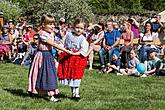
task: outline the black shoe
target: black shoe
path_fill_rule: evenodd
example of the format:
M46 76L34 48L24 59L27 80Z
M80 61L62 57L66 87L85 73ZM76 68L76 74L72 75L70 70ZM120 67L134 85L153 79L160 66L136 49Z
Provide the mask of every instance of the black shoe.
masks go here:
M101 70L102 73L105 73L107 69L106 67L103 67Z
M81 98L79 97L75 97L76 102L77 101L80 101Z
M75 96L70 98L75 101L79 101L81 99L79 95Z
M38 95L33 93L29 91L28 92L29 96L33 98L38 96Z

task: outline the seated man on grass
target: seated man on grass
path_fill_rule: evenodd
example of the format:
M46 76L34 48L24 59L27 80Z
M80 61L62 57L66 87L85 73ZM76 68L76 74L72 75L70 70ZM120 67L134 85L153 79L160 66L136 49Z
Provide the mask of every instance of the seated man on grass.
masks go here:
M141 77L147 77L149 75L155 75L160 65L160 59L156 56L157 54L157 50L155 48L151 48L150 51L149 56L150 54L150 59L147 63L147 69Z

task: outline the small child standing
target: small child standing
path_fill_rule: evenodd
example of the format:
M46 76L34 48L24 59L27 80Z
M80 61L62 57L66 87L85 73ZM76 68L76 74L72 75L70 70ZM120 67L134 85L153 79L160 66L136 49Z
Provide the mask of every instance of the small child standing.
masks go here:
M126 67L128 68L124 69L120 69L120 73L122 73L124 75L138 75L137 66L140 62L138 58L137 59L136 54L134 50L131 50L130 53L130 59L127 63Z
M84 30L84 23L82 19L76 19L75 24L74 22L74 27L73 31L69 33L66 35L66 39L64 45L64 47L70 50L74 53L73 55L69 55L66 53L62 53L60 57L58 71L58 78L60 79L60 83L65 85L69 85L71 87L72 97L72 98L76 100L80 100L79 90L81 81L84 74L84 71L86 67L87 63L87 58L86 58L88 51L89 45L86 39L83 34Z
M55 64L52 53L52 47L54 47L61 50L66 52L67 53L72 53L64 48L63 48L55 42L54 41L54 35L53 30L55 21L53 16L49 15L43 15L41 19L42 28L39 32L39 39L38 50L33 60L33 62L30 70L29 77L28 89L29 95L34 95L40 93L40 92L45 93L49 96L50 100L51 101L56 102L59 100L55 97L58 93L58 87L57 76L55 66Z
M112 61L111 61L109 65L108 63L108 70L105 72L109 73L113 71L117 74L119 73L120 65L121 61L120 63L120 54L118 50L114 50L113 52Z

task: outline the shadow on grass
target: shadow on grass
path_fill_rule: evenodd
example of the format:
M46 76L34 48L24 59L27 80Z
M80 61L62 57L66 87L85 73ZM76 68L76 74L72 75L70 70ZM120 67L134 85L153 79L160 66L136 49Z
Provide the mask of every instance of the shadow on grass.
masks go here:
M49 99L47 95L36 95L38 94L31 96L30 96L28 92L24 92L23 89L7 88L4 88L6 89L2 89L4 90L14 95L14 96L25 97L30 97L36 99L37 98L41 98L49 101ZM60 98L69 98L69 97L62 93L59 93L57 97Z
M22 89L8 88L5 88L4 90L16 96L25 97L29 97L29 95L26 91L25 93Z
M101 70L101 66L99 65L95 65L97 64L93 65L93 69L100 70Z
M68 96L62 93L59 93L57 97L60 98L70 98Z
M92 68L96 70L101 70L101 68L100 64L94 64L93 63ZM87 64L86 69L89 69L89 65L88 66Z

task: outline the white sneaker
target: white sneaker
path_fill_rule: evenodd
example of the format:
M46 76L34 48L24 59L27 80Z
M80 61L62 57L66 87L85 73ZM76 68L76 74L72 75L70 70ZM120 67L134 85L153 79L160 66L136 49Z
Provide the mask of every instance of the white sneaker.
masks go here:
M50 101L54 102L58 102L60 100L58 99L53 96L51 96Z
M76 94L75 97L80 98L80 95Z
M148 76L145 74L144 74L140 77L144 77L143 78Z
M119 76L123 76L123 74L121 73L116 73L118 77Z

